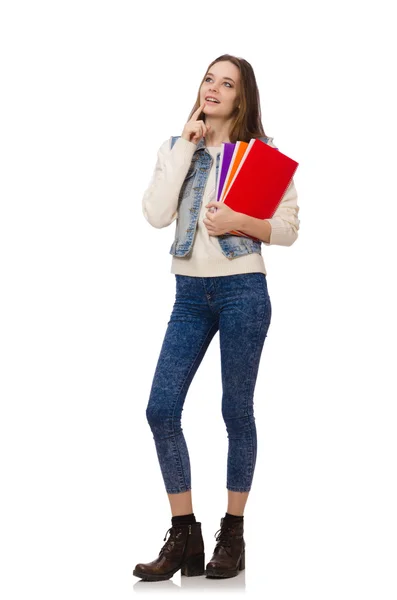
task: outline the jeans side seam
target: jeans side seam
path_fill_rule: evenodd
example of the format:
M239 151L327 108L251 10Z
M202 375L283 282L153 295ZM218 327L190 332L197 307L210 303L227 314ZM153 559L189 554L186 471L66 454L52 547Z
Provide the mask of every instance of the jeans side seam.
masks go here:
M197 360L200 355L205 343L213 329L213 328L217 326L216 322L211 325L200 347L182 384L180 389L177 394L173 409L172 418L172 423L175 423L174 415L175 411L177 405L181 394L193 368ZM176 450L173 454L176 459L177 465L182 467L181 471L183 476L183 470L181 458L178 448ZM177 446L176 441L176 436L175 431L173 436L174 440L174 446ZM187 487L185 479L181 485ZM183 479L180 477L180 481ZM178 464L179 459L179 465Z

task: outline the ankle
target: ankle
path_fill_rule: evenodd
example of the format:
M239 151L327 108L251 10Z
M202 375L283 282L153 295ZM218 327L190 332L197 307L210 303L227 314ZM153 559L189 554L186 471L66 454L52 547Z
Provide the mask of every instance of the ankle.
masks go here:
M228 522L243 522L244 520L244 516L242 515L234 515L230 513L226 512L225 515L224 520Z
M190 514L181 515L177 515L172 517L172 525L175 526L173 525L191 524L196 523L196 519L194 513L188 513Z

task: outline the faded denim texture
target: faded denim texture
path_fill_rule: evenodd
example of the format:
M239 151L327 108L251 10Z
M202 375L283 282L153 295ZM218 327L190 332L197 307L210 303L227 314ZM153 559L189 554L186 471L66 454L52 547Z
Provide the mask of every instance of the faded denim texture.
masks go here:
M216 277L194 277L175 274L176 288L175 300L155 371L146 412L146 416L152 432L163 478L167 493L180 493L191 489L191 476L189 454L181 424L181 417L184 403L189 387L211 341L218 330L220 343L222 386L222 399L221 412L225 423L228 440L228 449L226 487L230 490L243 492L251 489L257 454L257 437L254 413L254 392L262 350L271 320L271 303L265 274L256 272ZM209 385L208 394L212 393ZM215 418L216 410L211 417Z
M181 188L178 205L178 214L175 231L175 237L169 252L173 256L182 257L187 256L192 249L204 191L211 168L214 160L205 146L205 141L203 136L198 143L192 159L191 164ZM262 255L261 246L262 242L247 237L230 234L224 234L217 236L223 254L230 259L256 252ZM216 186L219 174L220 151L216 159ZM171 149L177 140L180 136L171 136ZM266 143L273 139L265 136L258 139Z

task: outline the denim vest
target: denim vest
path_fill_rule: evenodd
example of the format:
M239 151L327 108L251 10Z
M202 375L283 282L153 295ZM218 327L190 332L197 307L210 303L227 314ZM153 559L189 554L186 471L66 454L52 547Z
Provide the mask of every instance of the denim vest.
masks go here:
M212 164L213 158L205 146L205 141L203 136L198 143L193 155L190 166L180 191L178 202L178 214L176 222L175 237L169 252L172 256L181 257L186 256L192 248L202 202L203 194ZM221 250L226 257L231 259L240 256L253 253L261 253L261 241L256 241L250 238L229 234L217 235ZM220 151L216 158L216 184L217 186L220 157ZM175 143L180 136L171 136L171 149ZM266 143L271 139L265 136L258 138Z

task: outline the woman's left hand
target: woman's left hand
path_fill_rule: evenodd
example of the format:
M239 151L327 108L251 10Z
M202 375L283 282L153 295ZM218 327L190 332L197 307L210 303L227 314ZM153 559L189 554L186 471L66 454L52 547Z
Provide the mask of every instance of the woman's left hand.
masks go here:
M234 230L238 229L238 225L237 221L239 213L229 207L222 202L215 201L211 201L204 207L209 208L213 207L218 209L217 211L211 212L207 210L206 217L203 221L207 228L209 235L215 236L224 234Z

